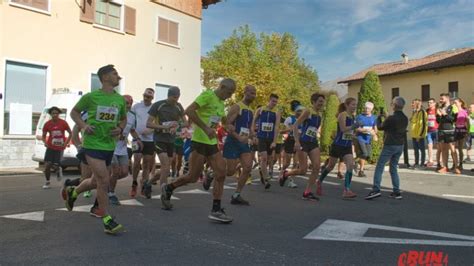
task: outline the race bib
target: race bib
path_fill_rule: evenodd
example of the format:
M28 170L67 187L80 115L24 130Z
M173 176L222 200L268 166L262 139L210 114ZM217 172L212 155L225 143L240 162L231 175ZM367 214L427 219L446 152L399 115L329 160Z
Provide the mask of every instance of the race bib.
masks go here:
M247 128L243 128L243 126L240 130L240 134L238 135L248 137L250 134L250 130Z
M209 127L216 129L218 125L220 121L221 120L219 116L211 116L209 119Z
M53 138L51 143L53 144L51 145L58 146L63 146L64 142L64 139L62 138Z
M343 133L342 138L344 140L352 140L353 138L353 131L351 131L353 130L349 131L345 133Z
M435 125L435 121L428 121L428 127L434 127Z
M370 132L372 128L372 126L363 126L363 129L367 131L363 132L366 134L370 134Z
M273 123L271 123L263 122L262 125L262 131L265 132L272 132L273 130Z
M163 122L162 125L167 126L169 126L175 123L177 123L177 121L166 121L168 122ZM165 133L170 133L170 129L162 129L162 132Z
M316 138L317 136L317 131L316 127L308 127L306 131L306 135L312 138Z
M115 122L117 119L119 110L115 107L103 106L98 106L97 108L96 119L97 121L104 122Z

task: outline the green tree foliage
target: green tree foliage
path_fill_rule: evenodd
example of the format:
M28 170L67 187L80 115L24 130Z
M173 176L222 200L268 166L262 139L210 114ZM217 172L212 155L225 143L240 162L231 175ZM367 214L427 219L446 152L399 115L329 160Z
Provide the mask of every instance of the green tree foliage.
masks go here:
M385 100L384 99L380 82L378 75L373 71L368 71L365 76L360 90L358 94L358 100L357 113L359 114L363 112L365 103L368 101L372 102L374 105L374 109L373 114L378 115L381 108L385 108L383 109L386 110ZM370 162L375 163L379 156L383 145L383 132L378 132L378 141L372 141L372 156Z
M254 106L267 104L270 93L278 94L281 108L285 115L291 113L289 104L291 100L299 100L308 107L310 103L310 95L319 90L319 83L317 73L298 56L298 45L294 37L287 33L280 34L276 33L269 34L263 33L258 36L246 25L234 30L232 35L225 39L210 52L202 62L204 87L214 88L222 77L232 77L237 83L237 90L233 98L229 100L229 105L241 99L243 95L243 89L246 84L251 84L257 87L257 97Z
M337 129L337 117L336 117L339 104L340 104L337 94L331 92L326 98L326 105L323 114L323 121L322 123L320 143L321 151L324 154L329 154L329 150L333 140L334 133Z

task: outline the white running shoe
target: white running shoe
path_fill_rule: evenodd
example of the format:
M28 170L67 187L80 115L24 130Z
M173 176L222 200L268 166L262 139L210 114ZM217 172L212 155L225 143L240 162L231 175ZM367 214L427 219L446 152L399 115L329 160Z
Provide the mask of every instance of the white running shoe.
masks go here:
M50 182L48 181L45 183L46 184L41 187L44 189L50 189Z
M296 183L295 184L294 180L290 179L288 185L289 188L297 188L298 187Z

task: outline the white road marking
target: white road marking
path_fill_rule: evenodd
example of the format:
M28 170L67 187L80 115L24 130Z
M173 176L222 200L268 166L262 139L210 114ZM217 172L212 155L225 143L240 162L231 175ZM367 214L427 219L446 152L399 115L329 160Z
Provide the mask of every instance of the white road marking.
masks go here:
M90 208L91 209L93 205L83 205L81 206L74 206L73 210L71 211L78 212L90 212ZM55 210L66 211L67 211L67 208L62 208L58 209Z
M474 247L474 237L470 236L438 232L405 228L354 222L348 221L328 219L314 230L304 237L304 239L316 240L337 241L359 242L374 243L401 244L439 245L440 246L465 246ZM370 229L375 229L422 235L433 236L456 239L466 241L442 240L403 239L395 238L371 237L366 237L363 235Z
M43 222L44 220L44 211L39 211L35 212L32 212L16 214L0 216L2 217L12 219L18 219L25 220L38 221Z
M152 199L161 199L161 194L159 195L152 196ZM171 199L176 200L180 200L180 199L174 196L171 196Z
M175 193L179 194L177 193L182 194L210 194L209 192L198 189L192 189L194 190L180 191Z
M124 200L120 201L121 205L134 206L145 206L142 203L135 199L131 199L127 200Z
M460 198L463 198L474 199L474 196L462 195L445 194L443 194L441 195L444 197Z

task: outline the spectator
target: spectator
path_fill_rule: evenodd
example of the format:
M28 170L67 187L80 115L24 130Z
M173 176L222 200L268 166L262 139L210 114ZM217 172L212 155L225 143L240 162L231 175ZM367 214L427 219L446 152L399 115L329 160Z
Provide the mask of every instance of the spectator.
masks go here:
M391 105L393 109L394 113L383 121L382 120L387 116L382 111L377 120L377 128L384 131L384 145L378 160L377 163L374 175L373 188L371 192L364 198L368 200L376 198L381 196L381 184L383 171L386 163L390 162L389 167L389 171L392 179L393 191L389 196L396 199L402 199L402 196L400 192L400 182L397 167L398 169L398 162L403 151L403 144L404 140L403 135L406 135L406 129L408 125L408 118L404 115L403 110L406 101L401 97L395 97L392 101Z
M469 124L468 116L468 112L466 108L465 103L462 99L458 98L454 100L454 104L457 109L455 127L455 142L458 150L458 154L459 158L458 161L459 163L458 168L462 171L462 164L464 155L463 150L467 135Z
M428 107L426 111L427 113L427 123L428 127L427 138L426 138L428 146L428 162L425 166L430 167L434 166L433 159L432 161L433 153L433 147L437 144L438 126L439 126L436 120L436 112L437 110L436 101L433 97L428 100ZM440 157L440 150L441 149L437 148L436 159L438 165L439 165Z
M357 134L357 140L356 145L358 145L358 155L360 168L358 172L358 177L366 177L364 170L365 162L370 158L372 151L371 145L372 141L372 137L377 142L376 116L371 114L374 108L374 104L370 102L366 102L365 105L364 112L356 117L356 121L359 126L356 130Z
M418 168L424 165L425 161L425 138L427 134L427 116L426 112L422 108L422 103L420 99L416 99L412 101L413 111L412 115L410 119L410 136L411 136L414 149L415 160L415 164L413 165L413 169ZM421 163L420 160L420 152L421 154Z

